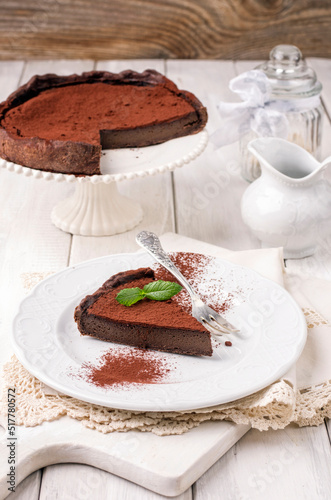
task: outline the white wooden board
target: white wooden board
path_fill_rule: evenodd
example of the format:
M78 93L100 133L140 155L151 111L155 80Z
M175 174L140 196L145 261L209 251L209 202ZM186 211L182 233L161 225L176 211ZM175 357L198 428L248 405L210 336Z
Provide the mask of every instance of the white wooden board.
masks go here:
M221 457L250 428L243 425L239 426L229 422L207 422L183 435L175 436L157 436L151 433L136 432L103 434L83 427L81 423L68 417L51 422L46 422L39 426L32 428L17 427L17 439L18 461L16 466L18 483L37 469L53 464L70 462L91 465L129 480L163 495L174 496L181 494ZM2 459L0 466L0 497L4 499L8 487L7 482L8 464ZM8 438L5 433L0 440L0 456L4 457L8 455Z

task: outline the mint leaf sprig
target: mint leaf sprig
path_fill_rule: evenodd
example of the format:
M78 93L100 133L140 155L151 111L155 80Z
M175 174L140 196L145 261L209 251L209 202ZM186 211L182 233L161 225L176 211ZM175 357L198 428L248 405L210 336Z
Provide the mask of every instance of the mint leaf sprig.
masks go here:
M127 288L122 290L117 294L116 299L119 303L126 306L130 306L141 300L145 298L158 301L163 301L168 300L182 290L182 286L174 282L159 280L146 284L142 289L138 287L132 288Z

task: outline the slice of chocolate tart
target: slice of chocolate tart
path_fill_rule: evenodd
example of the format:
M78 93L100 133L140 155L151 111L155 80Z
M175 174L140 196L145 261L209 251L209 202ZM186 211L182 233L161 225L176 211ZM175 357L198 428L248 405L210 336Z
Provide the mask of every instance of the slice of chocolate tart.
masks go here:
M87 175L100 174L100 159L102 149L141 147L162 143L171 139L197 133L203 129L207 121L207 110L192 93L177 88L173 82L154 70L147 70L141 73L128 70L117 74L101 71L86 72L81 75L58 76L54 74L35 76L27 83L10 95L6 101L0 104L0 156L9 161L32 168L46 171L79 175Z
M137 287L141 288L155 280L154 271L150 268L140 268L140 269L121 272L108 279L96 292L84 298L75 310L74 317L81 334L90 336L102 340L142 348L180 354L200 356L212 356L212 349L210 333L194 318L186 312L175 302L171 299L164 301L160 301L145 299L140 301L129 307L124 306L117 301L116 297L120 290Z

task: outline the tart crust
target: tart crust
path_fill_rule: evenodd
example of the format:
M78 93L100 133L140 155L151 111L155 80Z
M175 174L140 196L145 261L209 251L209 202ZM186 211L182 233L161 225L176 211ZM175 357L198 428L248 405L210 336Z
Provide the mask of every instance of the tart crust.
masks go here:
M173 82L154 70L147 70L141 73L128 70L117 74L101 71L86 72L81 75L60 76L52 74L34 77L10 95L6 101L0 104L0 156L8 161L39 170L79 175L87 175L100 174L100 159L102 149L141 147L160 143L174 138L197 133L203 129L207 121L207 111L200 101L191 93L177 88ZM29 105L42 94L44 98L53 91L60 92L63 87L76 87L103 83L113 88L126 90L133 87L137 88L142 96L150 90L159 88L167 98L167 108L169 112L169 99L177 102L182 101L190 110L184 114L176 115L175 104L173 118L164 118L156 113L155 119L150 123L139 123L139 118L130 115L125 124L118 121L106 128L100 128L100 140L67 140L56 137L24 136L20 128L19 115L11 116L13 110L21 112L25 103L29 101ZM117 110L124 112L123 101L119 100ZM145 113L142 106L141 117Z

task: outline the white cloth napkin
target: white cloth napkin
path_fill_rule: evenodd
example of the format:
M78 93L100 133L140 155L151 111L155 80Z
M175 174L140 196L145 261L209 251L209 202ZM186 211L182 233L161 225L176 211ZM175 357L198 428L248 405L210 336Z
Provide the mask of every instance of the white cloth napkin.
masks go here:
M249 267L286 288L303 310L307 320L308 334L306 346L296 365L291 368L283 378L285 382L292 386L295 394L295 401L293 401L293 414L291 421L297 422L301 425L313 425L321 423L325 417L331 417L331 282L300 273L289 273L284 266L282 248L273 248L242 251L232 251L172 233L168 233L160 237L166 251L191 251L204 253L229 260L234 263Z

